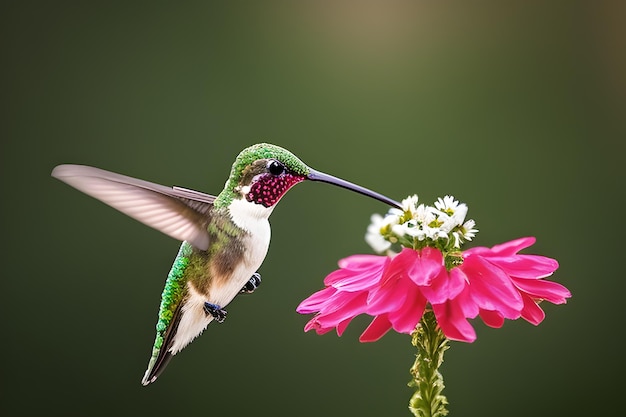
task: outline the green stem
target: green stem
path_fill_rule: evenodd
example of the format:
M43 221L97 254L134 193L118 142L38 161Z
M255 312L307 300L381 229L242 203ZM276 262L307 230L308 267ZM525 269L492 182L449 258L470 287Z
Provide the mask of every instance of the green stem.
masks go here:
M416 391L409 401L409 408L413 415L419 417L436 417L448 415L446 407L448 403L446 398L442 393L444 387L443 378L438 369L443 361L444 352L448 349L448 340L438 326L433 312L427 309L412 335L412 344L417 348L416 361L409 371L414 378L407 384L411 387L415 387Z

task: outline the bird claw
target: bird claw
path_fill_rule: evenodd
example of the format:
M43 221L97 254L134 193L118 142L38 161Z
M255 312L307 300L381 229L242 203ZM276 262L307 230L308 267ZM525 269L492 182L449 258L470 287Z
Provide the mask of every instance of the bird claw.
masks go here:
M207 315L211 315L214 319L216 321L220 323L224 322L224 321L228 312L218 305L206 302L204 304L204 310ZM249 294L253 292L258 288L261 283L261 275L256 271L240 291L240 293Z
M260 286L261 282L261 275L257 272L255 272L251 277L249 280L240 291L240 293L245 294L249 294L253 292Z
M222 323L225 319L227 314L227 311L222 308L218 305L207 302L205 302L204 305L204 309L205 313L212 316L218 323Z

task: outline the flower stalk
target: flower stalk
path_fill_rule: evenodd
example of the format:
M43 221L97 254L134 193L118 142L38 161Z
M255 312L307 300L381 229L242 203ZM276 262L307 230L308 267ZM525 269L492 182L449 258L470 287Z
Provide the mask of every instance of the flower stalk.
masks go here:
M448 401L442 393L444 388L443 377L438 370L444 359L444 352L449 348L447 339L437 324L437 321L433 312L429 310L424 313L418 325L412 334L412 345L417 348L416 360L410 370L413 379L407 385L417 389L409 401L409 410L417 417L436 417L448 415L446 407Z

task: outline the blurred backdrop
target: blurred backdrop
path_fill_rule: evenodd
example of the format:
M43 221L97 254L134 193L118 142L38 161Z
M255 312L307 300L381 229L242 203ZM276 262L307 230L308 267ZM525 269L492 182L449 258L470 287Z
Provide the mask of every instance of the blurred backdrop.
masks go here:
M574 293L566 306L543 305L548 317L538 328L520 320L495 331L475 321L479 339L473 344L453 343L442 368L452 416L602 415L617 408L626 368L618 338L623 331L625 285L622 269L626 81L624 7L615 2L532 1L460 3L395 1L381 2L209 2L173 5L162 2L3 2L0 11L2 107L0 164L2 193L2 357L0 414L7 416L265 415L340 416L410 415L406 406L412 391L406 387L414 353L408 336L390 333L377 343L361 344L356 340L368 321L358 318L342 337L302 332L308 318L294 312L300 301L323 286L322 280L343 256L371 252L362 239L371 214L388 209L378 202L320 183L303 183L288 193L271 216L273 239L262 269L263 284L256 294L233 301L225 324L209 326L205 334L176 356L158 382L146 388L139 384L150 355L162 285L180 244L49 177L53 166L62 163L88 164L151 181L219 193L239 150L265 140L288 148L312 166L399 199L416 192L426 204L448 193L467 203L480 231L474 244L488 246L522 236L538 237L531 251L558 259L561 266L553 277Z

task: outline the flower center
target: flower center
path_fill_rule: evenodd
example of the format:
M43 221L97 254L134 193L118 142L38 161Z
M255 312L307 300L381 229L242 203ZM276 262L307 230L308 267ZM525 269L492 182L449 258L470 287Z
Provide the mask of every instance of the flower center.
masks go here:
M435 228L439 228L444 223L443 221L438 219L433 219L428 225L428 227Z

